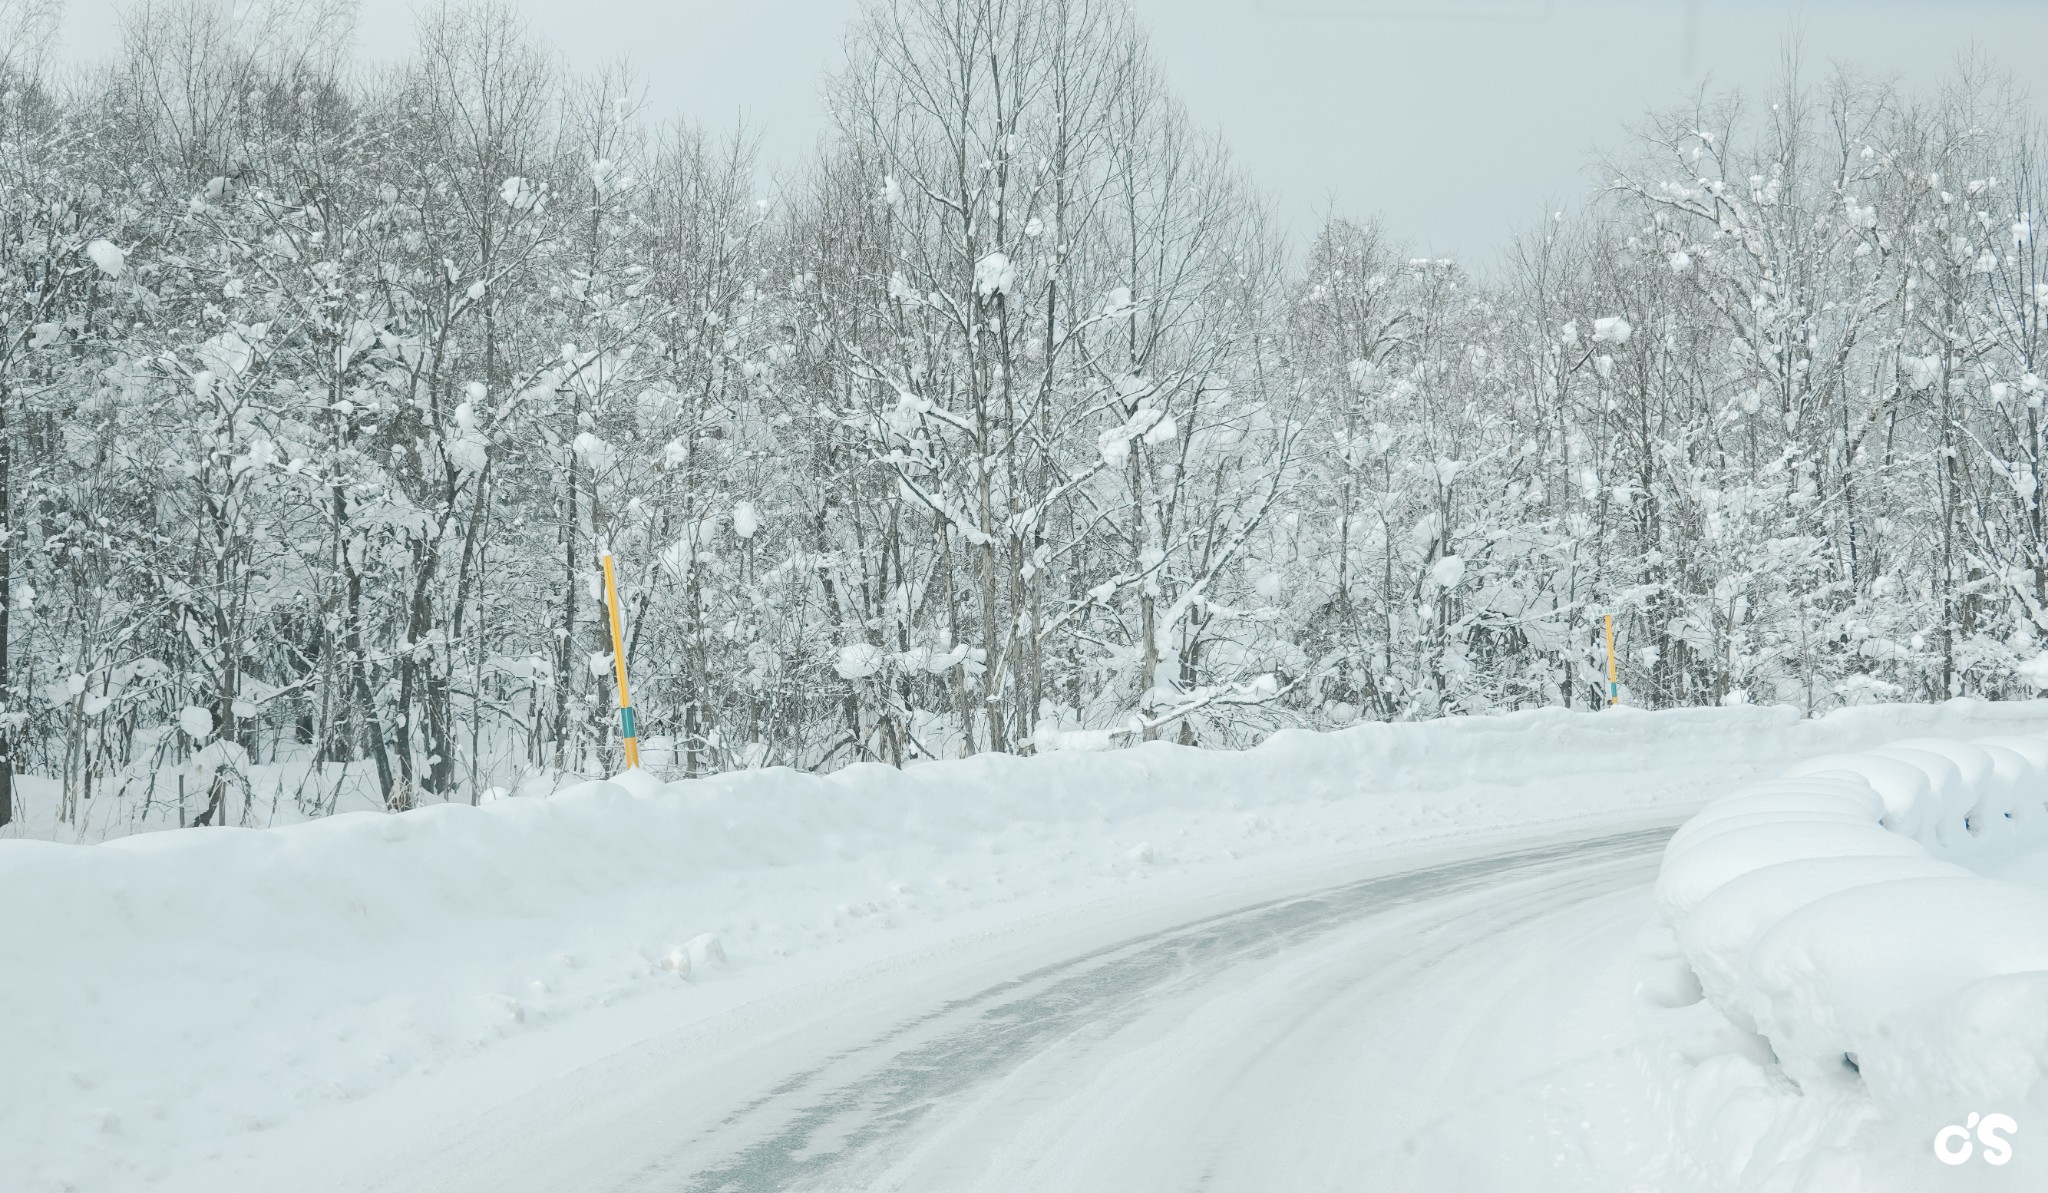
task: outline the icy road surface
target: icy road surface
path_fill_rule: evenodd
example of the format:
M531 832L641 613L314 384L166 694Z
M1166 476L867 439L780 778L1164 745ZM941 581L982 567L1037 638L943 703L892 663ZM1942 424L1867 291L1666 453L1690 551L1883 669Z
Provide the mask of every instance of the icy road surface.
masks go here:
M1668 824L1571 839L1527 837L1392 863L1352 859L1236 887L1040 917L857 973L823 977L626 1047L488 1105L420 1090L449 1125L365 1165L351 1162L305 1184L396 1189L716 1191L977 1190L1130 1193L1142 1190L1512 1190L1630 1188L1655 1160L1638 1149L1663 1132L1631 1117L1648 1113L1632 1037L1633 941L1652 915L1650 888Z
M1650 830L1371 877L1305 896L1262 903L1078 954L921 1013L871 1043L822 1059L696 1133L680 1180L651 1179L645 1185L697 1193L789 1189L1020 1190L1529 1188L1532 1173L1583 1163L1591 1146L1580 1105L1589 1077L1599 1092L1619 1043L1571 1032L1616 941L1629 941L1649 910L1644 893L1666 832Z

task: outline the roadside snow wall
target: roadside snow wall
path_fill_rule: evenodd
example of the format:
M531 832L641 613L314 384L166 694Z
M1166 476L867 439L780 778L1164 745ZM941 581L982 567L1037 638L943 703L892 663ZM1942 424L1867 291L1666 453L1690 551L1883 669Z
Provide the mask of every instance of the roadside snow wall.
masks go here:
M2038 1165L1941 1164L1933 1153L1934 1134L1952 1122L1971 1129L1991 1113L2016 1115L2023 1129L2041 1106L2048 1069L2048 890L1987 878L1982 872L2041 845L2048 836L2048 736L2001 736L1968 741L1919 737L1868 751L1807 759L1784 774L1717 799L1682 827L1667 846L1657 889L1659 907L1690 974L1658 983L1683 1008L1686 976L1725 1022L1721 1050L1699 1031L1676 1100L1681 1135L1690 1136L1708 1187L1739 1189L2003 1189L1982 1182L2038 1180ZM2014 1150L2048 1158L2048 1116L2037 1112Z

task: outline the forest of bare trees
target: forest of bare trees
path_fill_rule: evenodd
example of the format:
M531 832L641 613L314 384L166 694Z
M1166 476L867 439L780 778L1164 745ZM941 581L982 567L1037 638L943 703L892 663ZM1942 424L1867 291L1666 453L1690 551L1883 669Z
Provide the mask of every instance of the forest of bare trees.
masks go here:
M648 763L669 774L1172 742L1243 747L1279 728L1605 702L1602 616L1615 615L1627 704L1784 703L1811 713L1868 701L2021 696L2048 682L2048 534L2039 497L2047 279L2032 231L2045 161L2023 99L1967 68L1930 94L1840 74L1648 115L1597 168L1588 203L1534 222L1498 262L1412 259L1396 229L1333 215L1296 251L1255 183L1170 94L1134 20L1117 0L872 0L823 90L830 126L808 162L768 179L747 135L649 118L629 71L571 74L501 6L428 9L402 66L353 63L345 3L135 2L114 61L60 69L37 2L0 0L0 691L0 824L34 791L51 823L221 824L480 797L619 766L598 552L618 557L629 662Z

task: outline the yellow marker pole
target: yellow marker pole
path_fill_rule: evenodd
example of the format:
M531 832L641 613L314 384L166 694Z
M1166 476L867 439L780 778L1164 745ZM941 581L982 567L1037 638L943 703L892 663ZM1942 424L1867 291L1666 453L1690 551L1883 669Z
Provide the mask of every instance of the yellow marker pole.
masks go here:
M1614 645L1613 616L1609 614L1604 616L1609 686L1609 707L1618 704L1619 692L1616 661ZM623 685L623 669L621 675Z
M614 659L625 761L628 769L636 769L640 766L632 705L630 699L619 602L616 587L613 556L607 547L602 556L602 561Z

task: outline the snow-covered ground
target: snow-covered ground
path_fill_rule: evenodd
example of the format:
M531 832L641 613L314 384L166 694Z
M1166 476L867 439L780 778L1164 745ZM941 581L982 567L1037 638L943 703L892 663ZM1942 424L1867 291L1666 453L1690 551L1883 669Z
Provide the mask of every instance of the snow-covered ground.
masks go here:
M2048 703L1853 709L1811 722L1779 709L1524 714L1280 735L1244 754L1167 747L1025 759L991 756L897 771L863 766L825 777L767 770L666 786L636 775L543 798L340 816L283 829L161 832L93 846L0 841L0 1023L0 1189L272 1189L405 1156L446 1155L537 1105L559 1115L577 1081L599 1081L610 1113L592 1139L673 1138L688 1115L734 1105L736 1074L803 1073L808 1043L893 1024L909 1005L1182 924L1349 882L1408 858L1452 864L1527 850L1534 839L1584 841L1680 820L1708 800L1812 758L1908 739L2048 734ZM1225 1068L1257 1059L1215 1047L1255 1020L1277 1034L1258 1055L1315 1055L1316 1007L1341 1008L1363 957L1411 956L1385 996L1408 1008L1438 1006L1442 1030L1492 1039L1542 1008L1574 1007L1555 1045L1618 1057L1629 1032L1639 928L1652 920L1653 846L1492 877L1492 861L1433 893L1411 922L1373 903L1369 922L1336 916L1266 964L1254 953L1217 952L1215 997L1181 994L1186 1016L1215 1015L1228 1031L1126 1039L1113 1056L1032 1058L1033 1071L1131 1075L1159 1056L1202 1056ZM1560 1057L1524 1049L1497 1078L1530 1098L1475 1088L1477 1065L1389 1046L1355 1055L1361 1080L1411 1084L1414 1139L1458 1138L1483 1147L1489 1105L1520 1106L1530 1163L1574 1146L1603 1173L1648 1163L1659 1142L1618 1062L1550 1082L1586 1100L1584 1126L1547 1134L1537 1128L1559 1105L1539 1076ZM1004 1118L967 1116L928 1166L876 1177L930 1188ZM520 1157L530 1177L598 1170L574 1153ZM1051 1115L1041 1125L1065 1149L1088 1116ZM959 1105L997 1106L1014 1084L956 1091ZM1372 1044L1369 1022L1329 1019L1335 1039ZM1280 1147L1286 1126L1278 1118L1253 1134ZM1162 994L1132 1025L1161 1025ZM1456 982L1459 999L1431 996L1431 982ZM1441 1063L1436 1082L1418 1080L1417 1064Z
M373 762L315 764L309 747L282 744L265 762L253 762L242 749L216 742L179 763L145 761L124 770L74 801L75 816L64 819L65 799L61 780L45 775L16 775L14 820L0 831L0 838L95 843L143 833L175 830L191 824L207 808L209 783L226 757L239 781L233 782L221 817L232 826L260 828L283 827L344 812L385 810ZM490 743L486 774L499 776L508 786L481 785L477 793L483 801L509 796L549 796L582 779L555 769L521 766L515 742ZM661 738L642 755L660 759L668 753Z

